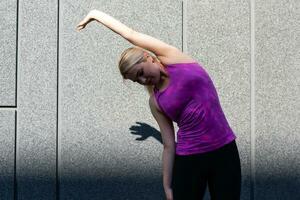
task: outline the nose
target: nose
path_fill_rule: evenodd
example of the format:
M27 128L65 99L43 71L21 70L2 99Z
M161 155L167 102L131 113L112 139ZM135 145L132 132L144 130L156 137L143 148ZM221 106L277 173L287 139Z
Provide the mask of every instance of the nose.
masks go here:
M137 80L138 83L142 84L146 84L147 83L147 79L144 77L139 77Z

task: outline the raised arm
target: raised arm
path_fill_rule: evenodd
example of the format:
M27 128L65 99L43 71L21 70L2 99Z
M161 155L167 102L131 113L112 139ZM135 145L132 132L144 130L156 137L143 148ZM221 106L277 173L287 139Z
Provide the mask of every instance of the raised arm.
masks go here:
M122 23L111 16L105 13L98 10L92 10L83 21L79 23L78 27L81 27L80 26L84 28L86 24L94 19L109 28L116 33L120 35L134 45L141 47L152 52L157 56L162 56L167 57L172 56L176 53L180 52L177 48L151 36L135 31Z
M171 57L179 53L180 52L177 48L162 41L146 34L140 32L132 31L127 37L126 39L133 44L137 46L141 47L154 53L156 56Z

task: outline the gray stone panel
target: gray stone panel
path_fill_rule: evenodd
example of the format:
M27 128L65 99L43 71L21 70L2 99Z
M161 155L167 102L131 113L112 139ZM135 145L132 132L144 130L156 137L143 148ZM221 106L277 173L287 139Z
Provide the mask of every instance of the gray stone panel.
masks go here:
M16 74L16 31L17 23L16 25L17 11L16 7L17 5L16 0L1 0L0 3L1 29L0 27L0 47L1 45L0 52L0 106L15 106Z
M16 111L0 109L0 199L13 199L16 191L16 199L55 199L59 193L61 199L146 199L164 199L162 180L162 144L158 126L151 114L148 104L148 94L143 87L130 81L123 81L118 69L117 62L122 51L133 45L100 23L93 22L80 32L75 31L76 26L91 9L98 9L109 14L135 30L151 35L179 48L187 47L187 53L205 67L214 82L217 89L224 113L236 135L242 166L242 188L241 199L246 200L250 199L250 179L254 180L254 199L300 199L300 144L299 130L300 92L299 73L300 53L300 4L298 0L286 1L255 1L255 63L250 67L250 31L251 1L223 0L185 1L187 8L185 29L182 29L182 0L156 1L108 1L100 0L78 1L42 2L19 1L19 14L16 1L5 0L0 3L0 13L2 20L0 34L1 51L0 56L0 106L17 106ZM251 111L250 74L251 67L255 67L255 100ZM250 128L252 111L255 116L255 139L255 148L250 152ZM250 176L250 162L256 166L253 170L255 176ZM16 167L17 187L14 188L14 167ZM60 180L59 191L56 191L56 178ZM58 163L56 163L56 145L58 139ZM255 160L250 160L251 152L255 152ZM209 193L207 189L205 200L209 199ZM16 81L18 81L18 94L16 94ZM182 44L182 36L187 43ZM56 177L56 164L59 171ZM58 5L60 11L58 20ZM176 132L178 127L174 124Z
M110 15L133 29L145 33L181 48L182 18L181 1L141 1L137 0L131 1L97 1L89 8L91 2L79 1L61 1L60 70L60 133L61 153L60 158L61 180L61 199L121 199L164 199L164 194L162 183L162 145L158 126L151 114L148 102L149 96L144 87L127 80L124 84L117 65L121 52L133 45L120 36L103 25L94 21L89 24L80 32L75 31L76 26L91 9L97 9Z
M199 62L209 73L214 83L217 90L222 108L231 127L237 136L236 140L240 155L242 172L242 184L241 199L245 200L250 199L250 181L251 177L250 172L250 56L250 8L249 1L226 0L222 1L217 0L203 1L192 0L187 3L186 35L187 45L187 53ZM210 199L208 190L207 188L206 199Z
M1 112L0 110L0 199L13 199L14 189L14 169L15 147L15 112L13 111L6 111L2 110Z
M274 200L289 199L300 199L300 137L299 133L300 127L300 73L299 69L300 57L300 28L299 24L300 20L300 3L298 0L286 1L279 0L269 1L259 0L255 2L255 35L256 39L255 46L255 64L256 106L256 170L255 199L270 199Z
M57 41L58 37L57 32L58 24L57 1L19 1L19 52L18 59L20 68L18 69L19 77L18 82L19 86L17 107L18 111L17 130L18 139L17 144L17 161L18 199L34 199L53 200L55 197L56 175L56 151L57 91Z

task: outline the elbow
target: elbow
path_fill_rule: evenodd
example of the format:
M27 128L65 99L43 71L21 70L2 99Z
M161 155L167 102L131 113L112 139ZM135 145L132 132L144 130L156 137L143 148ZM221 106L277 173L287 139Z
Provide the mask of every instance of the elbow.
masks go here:
M168 150L173 151L175 150L175 142L171 142L173 143L165 143L163 144L164 150Z
M122 34L123 38L124 38L130 42L132 43L133 39L135 36L134 36L136 32L131 28L127 27L127 28L123 35Z

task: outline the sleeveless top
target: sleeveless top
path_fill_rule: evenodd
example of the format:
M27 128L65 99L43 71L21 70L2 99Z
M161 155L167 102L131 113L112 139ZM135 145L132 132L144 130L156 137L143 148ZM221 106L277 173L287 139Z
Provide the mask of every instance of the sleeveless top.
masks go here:
M155 86L153 90L156 101L161 110L172 120L177 123L178 129L177 133L176 152L177 155L188 155L207 152L210 151L215 150L236 139L236 136L229 125L224 114L220 104L217 92L210 77L204 68L199 63L195 62L193 63L181 63L166 65L166 70L169 75L169 84L163 91L159 91Z

